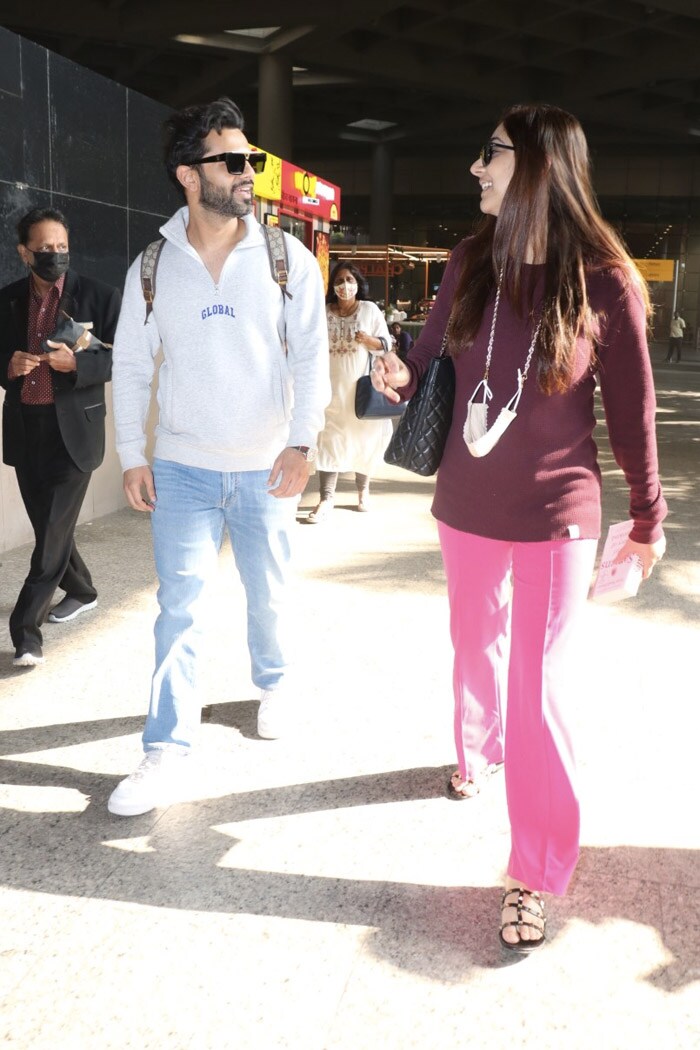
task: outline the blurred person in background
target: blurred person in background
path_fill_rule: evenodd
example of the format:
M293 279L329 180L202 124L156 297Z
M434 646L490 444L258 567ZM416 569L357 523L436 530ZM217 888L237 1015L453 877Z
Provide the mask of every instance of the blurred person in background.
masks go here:
M366 512L369 508L369 493L371 474L381 460L392 434L391 419L358 419L355 414L355 392L358 379L366 373L370 366L369 355L382 355L391 346L391 339L384 317L378 307L368 299L367 282L357 267L348 262L340 262L332 270L326 301L326 314L328 326L332 399L326 410L324 428L318 439L319 502L307 517L309 523L325 522L333 511L338 474L342 472L354 472L358 498L357 511Z
M102 461L105 449L105 383L111 379L113 341L122 297L117 289L70 269L68 222L62 212L52 208L34 208L19 220L17 251L29 274L0 291L0 383L6 390L3 413L3 462L14 467L21 495L34 531L35 543L28 574L10 617L10 630L15 652L13 664L21 668L44 663L42 625L47 620L61 624L95 608L98 595L88 568L77 549L73 534L92 474ZM84 325L100 341L79 351L49 339L63 313ZM65 596L51 609L56 588L64 590Z

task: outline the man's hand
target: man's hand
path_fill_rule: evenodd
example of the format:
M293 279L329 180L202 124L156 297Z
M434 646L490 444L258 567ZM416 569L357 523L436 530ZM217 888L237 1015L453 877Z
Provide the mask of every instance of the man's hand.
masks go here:
M375 357L370 374L373 387L386 396L389 401L397 403L401 400L395 389L405 387L410 382L411 374L407 367L394 352L391 351L380 357Z
M276 459L272 467L268 480L268 486L277 486L269 489L269 494L277 498L288 498L298 496L304 491L312 468L303 454L294 448L289 447L284 449Z
M10 359L8 370L8 378L13 379L24 376L32 372L41 362L41 356L21 351L16 351Z
M152 472L149 466L143 466L127 469L123 474L123 487L129 506L138 511L146 512L155 510L156 494Z
M64 343L57 343L47 340L47 345L53 348L51 353L47 354L49 366L56 371L66 373L76 371L77 367L75 357L75 353Z

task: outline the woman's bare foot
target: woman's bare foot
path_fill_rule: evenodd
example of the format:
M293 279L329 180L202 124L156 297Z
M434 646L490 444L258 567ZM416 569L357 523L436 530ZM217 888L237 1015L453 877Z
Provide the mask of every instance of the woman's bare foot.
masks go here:
M488 779L495 773L503 768L503 762L488 765L483 772L473 779L462 779L459 770L455 771L448 782L447 789L448 797L457 800L472 798L479 794Z
M451 777L448 786L448 792L451 798L465 799L474 797L480 793L481 787L480 783L475 780L463 780L458 770Z
M509 950L521 953L528 953L540 946L545 940L546 921L543 900L539 892L530 890L508 875L506 879L505 890L502 900L500 938L502 945Z

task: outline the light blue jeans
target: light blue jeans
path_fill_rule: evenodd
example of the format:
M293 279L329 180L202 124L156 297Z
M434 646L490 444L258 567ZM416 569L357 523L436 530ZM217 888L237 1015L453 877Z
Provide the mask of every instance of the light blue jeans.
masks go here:
M291 662L286 602L290 574L291 534L299 498L279 499L269 495L267 481L270 470L223 473L156 459L153 466L157 502L152 519L155 562L159 581L158 599L160 610L155 626L155 665L149 710L143 736L144 749L190 749L201 719L201 698L198 693L198 666L207 630L207 585L217 570L219 552L226 527L247 600L247 635L253 682L262 690L279 688Z

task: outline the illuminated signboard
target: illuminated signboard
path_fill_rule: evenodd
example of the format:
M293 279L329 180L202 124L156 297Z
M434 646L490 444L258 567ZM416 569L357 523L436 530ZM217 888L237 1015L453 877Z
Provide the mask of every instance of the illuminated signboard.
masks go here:
M672 283L674 280L675 264L675 260L671 259L634 259L633 261L647 282L653 282Z
M340 187L306 171L266 150L261 150L269 155L264 171L255 176L254 190L255 196L265 201L272 201L310 218L316 217L325 219L327 223L338 223L340 218ZM251 149L262 149L262 147L251 145Z
M282 159L266 151L262 151L268 153L264 171L260 174L256 174L254 180L254 193L256 197L276 202L281 199L282 187ZM258 149L258 147L250 145L252 150Z
M314 254L320 267L324 283L324 293L328 290L330 267L330 238L328 233L317 230L314 233Z
M340 221L340 213L341 191L339 187L270 153L262 148L251 144L251 149L267 152L265 170L254 177L254 193L257 198L279 203L282 207L286 207L307 217L317 217L330 222Z
M282 182L281 205L309 217L318 217L331 222L339 221L341 192L339 187L285 161L282 161Z

